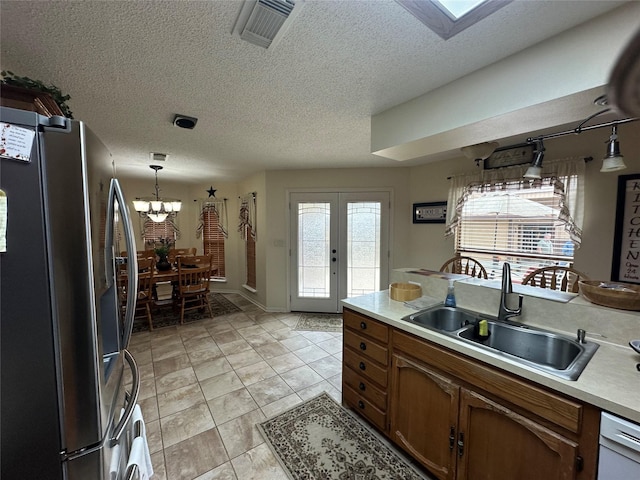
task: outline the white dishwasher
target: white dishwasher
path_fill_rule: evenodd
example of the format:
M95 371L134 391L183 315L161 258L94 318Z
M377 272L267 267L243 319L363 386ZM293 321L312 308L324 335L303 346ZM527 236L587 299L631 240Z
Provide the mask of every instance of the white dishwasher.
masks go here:
M640 480L640 426L631 422L608 413L601 413L598 477L597 480Z

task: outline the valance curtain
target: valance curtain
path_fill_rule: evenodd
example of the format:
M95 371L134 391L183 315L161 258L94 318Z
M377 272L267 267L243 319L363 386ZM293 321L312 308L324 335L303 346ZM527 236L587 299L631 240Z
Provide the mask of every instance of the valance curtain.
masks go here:
M211 201L212 200L202 201L198 227L196 231L196 238L201 238L204 227L204 217L208 212L212 212L216 214L218 221L218 231L226 238L228 238L228 218L226 204L226 199L218 199Z
M250 235L255 242L257 236L256 225L256 194L253 192L240 197L241 202L239 214L239 221L238 230L242 239L247 241L247 235Z
M523 176L529 165L516 166L496 169L482 170L473 173L460 175L452 177L448 199L447 220L445 232L445 237L454 234L460 221L462 209L470 194L474 192L500 190L521 190L535 188L543 184L550 184L554 186L554 195L558 195L560 208L558 219L564 223L566 229L578 249L581 243L584 212L584 184L585 162L584 158L565 158L543 162L542 179L525 179Z

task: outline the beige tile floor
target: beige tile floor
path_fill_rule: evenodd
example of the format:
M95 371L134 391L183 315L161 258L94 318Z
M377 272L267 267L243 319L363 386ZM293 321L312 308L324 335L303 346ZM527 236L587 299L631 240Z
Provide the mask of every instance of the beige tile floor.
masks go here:
M286 475L254 425L324 391L341 402L342 333L293 331L299 315L292 313L266 313L239 295L227 293L226 297L241 308L240 312L179 326L137 333L132 336L130 347L140 369L141 382L140 399L155 473L151 480L215 480L287 479Z

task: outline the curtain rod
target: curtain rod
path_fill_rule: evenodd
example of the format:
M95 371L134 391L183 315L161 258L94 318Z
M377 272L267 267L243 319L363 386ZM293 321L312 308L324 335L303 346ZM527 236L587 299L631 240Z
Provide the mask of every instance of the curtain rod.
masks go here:
M607 127L617 125L629 123L639 120L640 118L629 118L621 120L616 120L596 125L586 127L582 127L583 124L590 119L594 117L593 116L582 122L579 126L574 129L550 134L527 138L527 143L533 143L537 141L542 140L564 136L572 134L579 134L584 131ZM603 113L602 111L597 114Z
M592 156L588 156L586 157L582 157L586 164L594 160ZM453 178L453 176L447 176L446 179L449 180ZM518 165L513 165L516 166L521 166L525 164L520 164ZM497 167L500 168L510 168L508 167ZM552 164L554 161L555 160L551 160ZM560 160L562 159L558 159L556 160ZM498 168L494 168L494 170L496 169Z

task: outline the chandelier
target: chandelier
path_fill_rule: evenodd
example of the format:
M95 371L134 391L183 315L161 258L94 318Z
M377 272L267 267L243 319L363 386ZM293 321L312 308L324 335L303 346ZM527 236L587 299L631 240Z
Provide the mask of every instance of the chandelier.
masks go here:
M176 199L160 198L159 194L158 177L158 173L163 167L159 165L149 165L155 172L155 197L145 197L137 198L133 201L134 209L139 213L142 218L148 218L155 222L162 222L169 218L174 218L181 209L182 205L181 201Z

